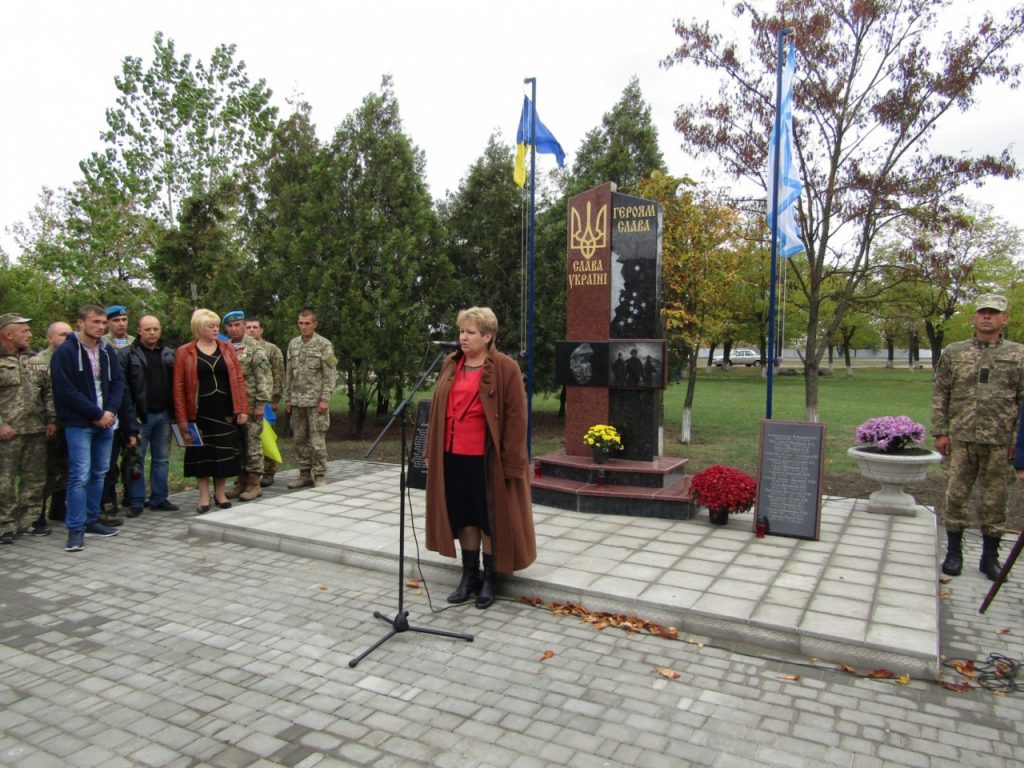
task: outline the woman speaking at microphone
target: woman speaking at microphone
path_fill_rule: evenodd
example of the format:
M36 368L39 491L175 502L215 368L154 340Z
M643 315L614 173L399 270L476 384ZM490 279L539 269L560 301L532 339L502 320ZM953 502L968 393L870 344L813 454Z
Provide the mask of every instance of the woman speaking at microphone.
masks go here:
M428 549L455 558L454 538L459 540L464 573L457 589L446 599L451 603L464 603L476 594L476 608L488 608L495 600L495 573L510 574L531 564L536 556L526 436L527 414L522 375L518 364L493 346L499 322L490 307L473 307L458 312L459 348L446 359L439 375L431 406L425 455L427 460L426 525ZM483 552L483 576L480 572L481 548Z

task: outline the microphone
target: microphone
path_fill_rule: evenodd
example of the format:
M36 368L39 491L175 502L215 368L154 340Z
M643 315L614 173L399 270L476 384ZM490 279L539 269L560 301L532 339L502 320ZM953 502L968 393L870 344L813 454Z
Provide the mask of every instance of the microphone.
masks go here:
M455 341L434 340L430 342L431 345L447 349L451 349L453 350L459 348L459 343Z

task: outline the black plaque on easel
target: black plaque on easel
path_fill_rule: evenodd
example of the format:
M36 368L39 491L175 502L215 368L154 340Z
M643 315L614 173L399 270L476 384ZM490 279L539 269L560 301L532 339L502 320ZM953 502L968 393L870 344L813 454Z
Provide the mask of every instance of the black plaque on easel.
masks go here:
M825 438L825 425L819 423L767 420L761 422L758 472L757 519L767 519L767 534L817 540L820 534L820 527Z
M407 486L413 488L426 489L427 467L424 456L427 443L427 437L430 408L430 401L422 400L417 405L415 424L407 474Z

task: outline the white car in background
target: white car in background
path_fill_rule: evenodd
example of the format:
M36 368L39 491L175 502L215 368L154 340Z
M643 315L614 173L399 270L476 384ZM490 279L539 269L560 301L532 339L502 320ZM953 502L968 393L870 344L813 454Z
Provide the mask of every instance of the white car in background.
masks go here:
M738 349L730 351L729 362L733 365L743 365L747 367L754 366L759 368L762 364L762 359L759 353L752 350L742 349ZM724 355L714 356L713 365L720 367L725 363L725 359Z

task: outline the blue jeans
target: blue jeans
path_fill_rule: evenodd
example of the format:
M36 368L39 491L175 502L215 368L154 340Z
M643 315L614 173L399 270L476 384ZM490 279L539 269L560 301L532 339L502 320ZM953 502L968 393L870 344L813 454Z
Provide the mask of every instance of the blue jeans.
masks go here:
M68 449L68 478L67 482L65 523L68 531L83 532L87 523L98 521L104 481L109 465L114 430L91 427L65 427L65 433Z
M168 498L169 459L171 447L171 421L170 410L156 413L148 413L146 423L140 425L138 452L139 460L143 470L139 478L130 480L129 507L140 508L144 506L146 489L144 468L148 449L151 456L150 479L150 506L158 505Z

